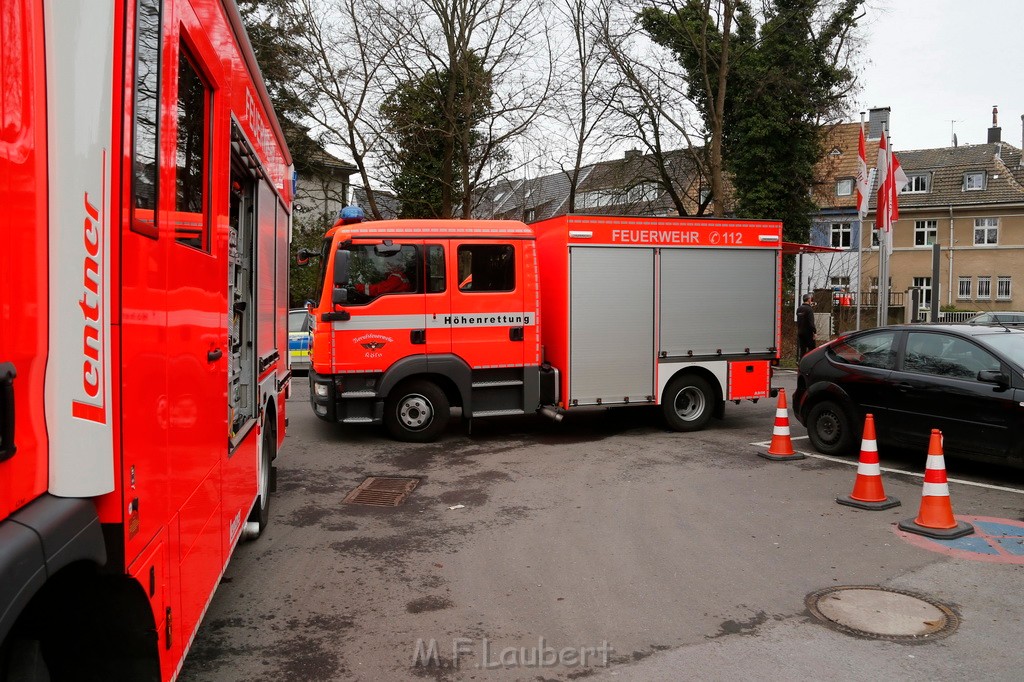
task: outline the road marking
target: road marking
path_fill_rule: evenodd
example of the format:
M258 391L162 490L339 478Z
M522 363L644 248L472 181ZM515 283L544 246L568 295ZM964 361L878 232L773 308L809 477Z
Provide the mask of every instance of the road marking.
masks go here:
M948 482L989 489L1020 494L1024 494L1024 490L1013 488L953 478L948 478ZM852 461L845 459L804 451L798 451L807 456L823 460L855 467L860 463L856 460ZM881 466L880 471L923 478L925 474ZM771 441L750 443L753 447L770 447ZM790 439L795 440L806 438L809 436L801 436Z

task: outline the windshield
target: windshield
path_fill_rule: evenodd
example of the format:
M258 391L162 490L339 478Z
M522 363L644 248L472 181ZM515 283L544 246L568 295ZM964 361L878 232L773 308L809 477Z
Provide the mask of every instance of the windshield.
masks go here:
M289 311L289 322L288 324L289 332L304 332L309 330L308 322L309 316L306 310Z
M1014 363L1019 367L1024 367L1024 333L1011 333L1004 331L992 334L987 334L978 338L991 347L998 351L1007 359Z

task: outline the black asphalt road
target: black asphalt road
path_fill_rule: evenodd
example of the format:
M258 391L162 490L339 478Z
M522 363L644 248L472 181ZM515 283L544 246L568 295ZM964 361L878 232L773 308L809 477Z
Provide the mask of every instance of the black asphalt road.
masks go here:
M288 406L291 429L278 461L278 492L272 499L271 526L261 539L238 547L179 677L189 682L308 680L567 680L587 677L639 680L723 679L878 679L931 680L952 675L968 679L1017 680L1024 665L1022 566L978 562L919 549L896 535L893 523L917 515L921 478L885 473L885 489L905 506L881 512L864 512L835 504L835 497L852 491L855 464L815 458L775 464L756 456L754 443L770 441L776 401L727 405L725 419L696 434L666 431L656 410L636 407L573 413L558 425L538 417L477 420L469 436L457 419L439 444L413 445L393 442L378 428L346 428L321 422L310 411L305 383L299 378ZM808 592L837 585L877 585L919 592L951 605L964 619L956 634L922 645L854 638L814 623L803 601ZM947 461L951 475L983 485L950 484L956 513L1018 519L1024 517L1024 475ZM422 481L402 507L380 508L342 505L346 495L369 475L418 477ZM882 453L883 465L920 472L926 453ZM796 449L810 451L802 428L790 419ZM791 390L796 377L784 372L774 382Z

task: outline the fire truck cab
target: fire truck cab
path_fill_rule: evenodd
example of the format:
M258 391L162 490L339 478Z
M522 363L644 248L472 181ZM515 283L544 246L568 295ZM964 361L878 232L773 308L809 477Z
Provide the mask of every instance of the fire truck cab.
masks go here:
M772 394L770 365L778 360L780 327L781 223L764 221L729 221L572 215L530 225L507 221L386 221L336 225L325 237L321 253L321 293L315 306L310 383L312 409L322 419L346 423L383 423L394 438L411 441L434 441L446 427L452 407L460 407L463 419L538 412L559 419L565 411L585 406L660 405L670 427L683 431L702 429L713 415L722 416L725 400L758 399Z

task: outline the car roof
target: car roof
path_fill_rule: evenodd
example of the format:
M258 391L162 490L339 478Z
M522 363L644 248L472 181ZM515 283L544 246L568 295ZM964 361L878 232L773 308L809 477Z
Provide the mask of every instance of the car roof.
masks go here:
M910 324L891 325L864 330L863 331L893 330L898 331L902 330L911 331L941 331L974 337L979 336L1010 333L1015 334L1024 334L1024 328L1012 326L1008 327L1002 327L998 325L976 325L929 323L914 323Z

